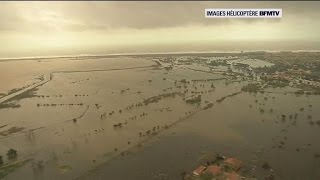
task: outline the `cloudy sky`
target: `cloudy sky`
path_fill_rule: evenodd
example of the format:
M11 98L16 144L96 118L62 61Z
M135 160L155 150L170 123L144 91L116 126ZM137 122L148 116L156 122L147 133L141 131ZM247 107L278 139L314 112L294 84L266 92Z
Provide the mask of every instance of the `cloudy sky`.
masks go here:
M42 56L47 55L99 54L123 53L165 52L188 51L212 51L235 50L258 50L311 49L316 50L320 49L320 11L320 2L195 2L90 2L82 1L80 2L0 2L0 57ZM204 19L204 8L283 8L283 19L278 19Z

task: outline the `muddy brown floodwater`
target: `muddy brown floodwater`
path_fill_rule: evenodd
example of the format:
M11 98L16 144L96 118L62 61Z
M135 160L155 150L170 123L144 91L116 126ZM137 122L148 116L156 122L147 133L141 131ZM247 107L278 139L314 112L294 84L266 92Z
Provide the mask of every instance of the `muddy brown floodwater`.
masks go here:
M247 174L262 179L271 173L278 179L298 180L307 179L320 179L320 144L318 140L320 136L320 96L299 96L289 93L290 89L270 89L264 93L252 93L242 92L241 88L252 80L239 77L235 79L222 73L228 69L222 67L209 72L201 63L186 64L154 63L153 58L141 57L114 57L116 58L78 59L55 59L43 61L10 61L0 62L1 80L11 82L6 86L1 86L0 92L5 94L12 89L21 88L29 84L41 81L40 76L50 77L51 80L27 92L6 101L5 104L14 104L0 109L0 153L4 158L8 149L13 148L18 151L18 157L15 161L31 160L10 173L3 179L110 179L114 180L153 179L181 179L181 172L189 172L202 163L202 157L213 152L239 158L246 163ZM271 166L272 172L261 167L266 162ZM11 164L12 160L4 159L5 163ZM196 102L199 95L201 95L201 102ZM171 64L173 69L163 68Z

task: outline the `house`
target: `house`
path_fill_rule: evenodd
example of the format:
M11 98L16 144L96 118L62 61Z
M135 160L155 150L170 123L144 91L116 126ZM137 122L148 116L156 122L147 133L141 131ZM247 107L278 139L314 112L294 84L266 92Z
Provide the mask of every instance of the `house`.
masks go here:
M201 175L206 169L206 167L202 165L200 166L193 171L193 174L197 176Z
M221 174L222 172L221 167L220 167L216 165L211 165L207 167L206 172L214 176L217 176Z
M235 171L241 170L239 169L241 168L243 163L241 163L243 162L239 160L234 158L227 158L224 162L224 164L230 167Z

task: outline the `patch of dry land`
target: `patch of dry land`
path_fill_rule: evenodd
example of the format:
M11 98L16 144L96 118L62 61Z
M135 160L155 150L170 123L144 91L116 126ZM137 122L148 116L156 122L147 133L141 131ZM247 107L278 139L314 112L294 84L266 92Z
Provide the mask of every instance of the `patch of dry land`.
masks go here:
M118 158L129 155L142 159L146 158L141 151L147 145L156 144L152 140L163 137L163 141L171 138L180 140L166 148L178 157L185 155L191 162L182 161L171 164L171 170L164 177L148 171L144 176L137 175L135 171L128 171L128 176L135 176L141 179L177 179L183 170L190 172L199 165L195 160L199 153L205 151L218 151L229 156L238 157L249 164L250 171L246 172L247 177L265 178L265 174L251 169L267 162L272 166L272 177L283 179L301 178L309 175L307 179L316 179L320 177L319 160L320 144L317 140L320 134L320 98L316 95L296 94L296 90L302 90L298 86L288 83L280 86L271 86L253 69L262 67L269 68L276 65L272 61L256 60L260 57L247 57L237 54L210 54L205 55L180 55L97 57L78 57L43 59L10 60L0 61L0 79L1 83L0 90L0 154L3 158L3 167L29 159L26 163L5 174L6 179L93 179L98 178L120 180L131 179L124 174L114 175L101 173L98 169L107 171ZM18 151L17 159L6 159L6 152L12 148ZM166 162L152 164L159 170L168 168ZM195 148L176 150L187 144L193 144ZM130 169L129 159L122 166ZM161 161L170 161L164 157ZM159 142L159 148L164 142ZM153 156L157 156L156 149ZM138 172L148 170L142 169Z

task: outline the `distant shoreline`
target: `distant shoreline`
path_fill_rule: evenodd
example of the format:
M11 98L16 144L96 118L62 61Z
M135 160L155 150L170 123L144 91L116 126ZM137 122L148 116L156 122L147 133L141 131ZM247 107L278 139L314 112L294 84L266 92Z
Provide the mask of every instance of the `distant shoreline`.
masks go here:
M202 51L196 52L167 52L147 53L129 53L109 54L97 54L71 55L51 56L43 56L23 57L12 57L0 58L0 62L10 61L25 60L44 60L55 59L60 58L58 59L78 58L108 58L125 56L129 57L136 56L144 56L142 57L151 56L155 56L176 55L190 55L194 56L199 55L223 54L239 54L243 52L246 53L263 52L270 53L291 52L320 52L320 50L268 50L245 50L241 51L240 50L236 51L208 51L200 52Z

